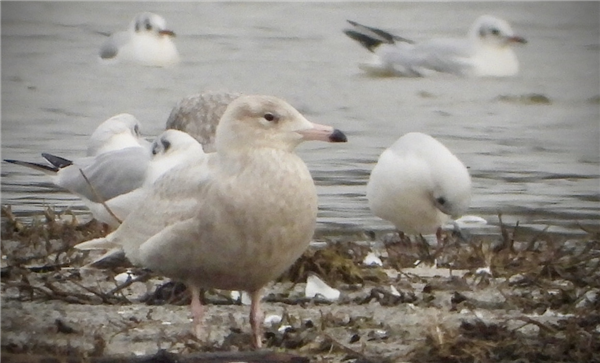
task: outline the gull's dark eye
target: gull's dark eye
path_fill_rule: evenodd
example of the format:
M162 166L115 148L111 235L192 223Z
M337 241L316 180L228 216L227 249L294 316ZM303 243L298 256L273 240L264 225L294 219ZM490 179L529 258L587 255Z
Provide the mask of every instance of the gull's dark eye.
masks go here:
M152 26L148 21L145 25L146 30L152 30Z
M266 120L270 122L277 121L278 119L278 117L271 113L265 113L263 117Z
M161 142L163 146L165 152L171 147L171 143L167 140L165 139L161 139Z
M134 131L135 135L138 135L139 137L140 133L139 126L136 124L134 127Z
M446 199L443 197L438 197L436 200L437 203L443 206L446 202Z
M494 28L491 30L491 32L492 34L497 36L498 34L499 36L500 32L498 29Z

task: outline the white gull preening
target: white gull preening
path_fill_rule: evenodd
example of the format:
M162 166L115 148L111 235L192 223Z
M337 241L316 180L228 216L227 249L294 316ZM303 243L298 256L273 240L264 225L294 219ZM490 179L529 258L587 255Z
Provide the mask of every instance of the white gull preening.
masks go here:
M417 132L411 132L401 137L390 147L383 152L371 173L367 186L367 197L370 208L375 215L394 224L399 231L409 234L429 234L436 233L442 225L452 217L459 217L468 209L471 198L471 179L467 169L461 161L441 143L429 135Z
M317 195L314 183L306 165L294 152L295 147L305 140L317 140L331 142L346 142L346 136L331 127L311 123L289 104L275 97L250 95L237 98L227 108L217 127L216 136L216 152L207 154L200 160L191 161L172 169L153 184L142 201L117 230L102 239L109 244L121 244L130 261L165 275L185 282L192 292L191 306L196 334L200 336L203 310L199 298L200 287L247 291L251 297L250 321L255 346L261 347L261 316L260 301L262 288L286 270L307 248L315 230L317 211Z
M474 22L465 38L459 39L436 39L420 42L414 42L379 29L362 25L352 21L348 22L354 27L343 31L350 37L360 42L365 48L374 53L373 59L367 63L362 63L358 66L367 73L377 75L416 76L423 76L436 72L450 73L462 76L487 77L504 77L516 75L519 71L519 62L511 46L516 43L526 43L525 39L515 34L510 25L505 20L488 15L482 15Z
M127 31L118 32L110 36L102 45L99 51L99 57L103 60L110 61L131 62L149 66L157 66L161 67L173 65L179 62L179 54L173 40L175 33L167 28L165 19L160 15L149 12L138 13L131 22Z

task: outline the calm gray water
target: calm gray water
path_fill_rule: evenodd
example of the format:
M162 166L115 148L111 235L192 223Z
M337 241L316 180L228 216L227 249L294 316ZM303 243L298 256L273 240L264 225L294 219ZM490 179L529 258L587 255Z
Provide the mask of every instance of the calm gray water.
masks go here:
M442 141L469 166L474 185L472 206L468 213L486 218L493 227L501 211L504 222L561 233L581 231L575 224L600 225L600 2L374 3L244 3L198 2L148 3L125 2L1 3L2 69L2 158L41 161L41 151L73 158L84 156L86 139L99 123L116 113L129 112L139 118L149 139L162 131L172 106L182 97L209 89L277 95L289 101L314 122L330 124L348 133L348 144L304 143L298 150L315 176L320 198L319 230L392 230L391 225L371 215L364 194L369 173L381 152L403 134L414 130L428 133ZM371 55L342 33L348 19L377 26L417 41L435 37L463 36L475 18L486 13L504 18L530 43L517 49L522 73L510 79L464 79L446 75L418 79L366 77L356 66ZM100 64L96 52L108 33L125 29L136 12L149 10L162 14L174 32L183 63L172 69ZM35 171L2 162L2 205L10 205L19 215L31 215L47 205L88 215L78 199L53 187L48 178ZM518 102L519 97L537 93L548 98L551 104Z

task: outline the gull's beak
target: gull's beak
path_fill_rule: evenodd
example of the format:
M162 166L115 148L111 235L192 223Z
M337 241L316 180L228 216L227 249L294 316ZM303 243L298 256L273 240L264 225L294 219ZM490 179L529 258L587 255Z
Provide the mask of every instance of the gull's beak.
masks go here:
M345 134L339 130L334 128L330 126L313 123L311 123L312 127L311 128L295 131L302 136L304 140L315 140L329 142L346 142L347 138Z
M163 35L174 37L177 35L171 30L165 29L163 30L158 31L158 34Z
M524 38L519 36L510 36L512 37L507 37L507 42L512 43L517 43L526 44L527 42L528 41Z

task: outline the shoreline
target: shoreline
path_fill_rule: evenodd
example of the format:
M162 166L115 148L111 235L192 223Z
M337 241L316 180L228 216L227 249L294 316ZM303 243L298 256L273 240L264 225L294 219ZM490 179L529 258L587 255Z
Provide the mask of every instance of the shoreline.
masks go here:
M129 362L167 352L179 361L218 362L230 361L235 351L239 361L382 362L489 362L527 359L541 362L560 361L600 361L600 237L592 233L580 238L560 238L542 233L527 238L512 226L504 226L496 237L472 236L465 242L450 233L446 234L444 247L432 246L416 238L399 240L396 236L373 235L375 242L365 239L348 240L341 236L333 241L317 235L318 246L312 246L278 281L268 285L263 298L264 316L277 316L281 321L264 325L264 350L253 352L250 348L249 308L222 291L205 291L205 339L198 340L192 335L187 292L165 278L153 275L131 284L116 281L114 277L130 268L120 264L108 269L80 269L94 257L86 252L73 251L70 247L82 240L105 233L97 223L62 222L49 209L40 215L46 222L28 226L4 213L2 228L2 356L10 361L20 361L23 356L94 361L105 359L124 359ZM341 292L339 300L333 302L305 296L306 277L313 273ZM362 262L370 252L382 260L382 266L367 266Z

